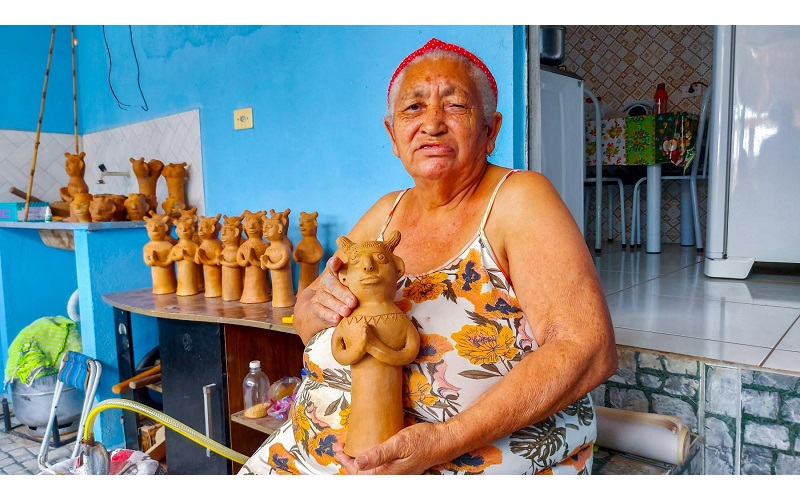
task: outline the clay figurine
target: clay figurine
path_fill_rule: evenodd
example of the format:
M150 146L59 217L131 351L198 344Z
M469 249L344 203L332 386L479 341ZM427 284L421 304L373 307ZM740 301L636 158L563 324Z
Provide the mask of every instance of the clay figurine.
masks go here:
M85 171L85 163L84 159L86 152L81 152L78 154L72 154L65 152L66 161L65 168L69 178L67 186L60 188L59 192L62 201L71 202L75 194L79 192L88 193L90 189L84 179Z
M169 236L172 222L169 216L152 213L143 219L146 223L146 229L151 241L145 244L143 251L145 264L151 266L152 288L152 293L158 295L175 293L177 289L177 281L175 272L174 263L170 256L173 245L169 240Z
M171 163L164 166L161 172L166 181L168 190L168 198L173 198L172 204L181 203L183 210L189 207L185 194L185 185L188 174L186 168L187 162L181 163ZM165 207L165 212L169 213Z
M339 271L339 280L358 298L358 304L351 314L338 324L332 335L332 354L338 363L351 366L352 387L350 413L344 452L353 457L391 437L404 427L403 408L403 366L413 361L418 354L420 343L419 333L409 319L394 302L397 280L405 271L404 261L392 253L400 240L400 233L394 230L386 241L371 241L355 243L343 236L337 239L338 247L347 255L347 261Z
M299 263L299 276L297 290L298 295L312 282L319 276L319 263L323 256L324 252L323 248L316 236L318 224L317 221L318 212L306 213L301 210L298 225L302 237L294 250L293 255L294 260Z
M222 215L218 214L214 217L199 217L197 234L201 240L197 252L195 262L203 266L204 286L204 296L209 298L222 296L222 287L221 268L219 262L223 244L219 241L218 236L221 226L218 221Z
M171 218L176 219L180 218L180 211L186 209L185 203L172 196L168 196L166 200L162 203L162 207L166 214L170 215Z
M223 215L223 225L220 231L220 239L223 247L219 257L219 262L221 266L222 293L221 297L223 301L239 301L241 297L243 289L243 269L237 262L236 257L239 247L242 243L242 232L241 223L242 217L228 217Z
M284 234L284 226L281 220L281 213L273 212L273 216L269 218L263 215L263 236L270 242L260 259L261 269L269 270L272 292L272 308L294 306L296 299L293 287L291 263L291 250L283 240Z
M247 238L239 247L236 258L239 265L244 268L243 291L239 302L246 303L257 303L268 302L272 299L271 286L267 277L267 271L261 268L261 257L264 253L268 245L262 238L262 217L266 214L265 210L252 213L245 209L243 216L243 228Z
M176 294L180 296L187 296L199 294L201 290L199 279L201 273L199 265L195 262L198 246L195 242L197 217L192 213L185 213L174 223L178 240L171 250L170 258L177 263L177 287Z
M89 208L89 213L93 222L104 222L111 221L116 210L116 206L112 198L107 195L93 195Z
M70 220L74 222L93 222L89 211L93 196L87 192L75 192L70 203Z
M126 209L128 218L131 221L142 221L145 215L148 214L148 206L145 195L140 193L130 193L127 199L125 200L124 205Z
M288 246L290 253L293 251L293 244L288 237L289 225L289 219L288 217L291 212L291 208L288 208L282 212L277 212L273 209L270 209L270 217L274 217L276 214L280 215L280 220L284 227L283 234L283 239L284 243Z
M157 183L165 164L159 160L155 159L145 162L143 157L138 159L130 158L132 164L132 168L137 180L139 188L139 192L155 200L156 196ZM151 205L150 209L156 211L157 201L155 205Z

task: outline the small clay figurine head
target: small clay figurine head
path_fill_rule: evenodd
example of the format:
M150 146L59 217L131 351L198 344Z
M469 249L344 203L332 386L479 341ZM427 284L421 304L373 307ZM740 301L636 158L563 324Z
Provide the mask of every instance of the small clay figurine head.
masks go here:
M198 235L204 239L216 239L221 227L219 220L222 214L218 214L214 217L198 217Z
M134 173L137 177L142 176L147 176L149 172L148 173L147 165L143 157L137 159L131 158L129 159L132 164L132 169Z
M193 240L196 233L196 228L197 218L193 212L186 211L175 223L176 233L179 239L184 240Z
M185 204L180 200L170 195L162 205L163 210L164 209L165 213L169 215L173 218L180 218L180 211L186 208Z
M162 241L166 239L170 232L172 218L165 214L158 214L151 212L150 216L145 215L143 219L146 223L146 228L148 235L152 241Z
M83 176L85 171L85 163L84 159L86 152L81 152L78 154L72 154L68 152L65 152L66 162L65 167L66 171L69 176Z
M245 232L249 238L260 238L262 235L262 217L267 213L264 211L259 211L255 213L245 210L242 215L242 225Z
M148 167L150 176L156 177L161 175L162 172L165 165L161 160L156 159L152 159L147 162Z
M262 216L263 227L262 231L263 233L263 237L271 242L281 241L283 238L284 226L281 219L282 214L271 211L273 217Z
M317 232L317 227L318 225L317 220L318 212L308 213L301 211L298 223L299 229L302 236L315 236Z
M76 221L81 222L92 222L90 211L89 211L93 196L87 192L78 192L73 195L73 199L70 205L70 207Z
M147 211L148 212L152 210L152 211L156 212L158 208L157 196L153 195L146 195L146 202L148 206Z
M181 163L171 163L164 166L162 172L162 176L169 178L183 178L187 177L187 173L186 168L187 162L183 162Z
M92 199L89 209L92 221L99 222L111 221L115 212L116 208L114 201L109 196L103 195L95 195Z
M371 298L380 297L390 301L395 294L397 280L403 275L405 268L403 260L392 252L400 241L400 233L393 230L386 241L369 241L356 244L344 236L340 236L337 240L337 245L347 256L347 260L339 270L339 279L342 284L348 287L355 296L361 301Z
M130 193L124 204L126 208L129 220L134 221L141 221L148 212L148 207L145 195L140 193Z

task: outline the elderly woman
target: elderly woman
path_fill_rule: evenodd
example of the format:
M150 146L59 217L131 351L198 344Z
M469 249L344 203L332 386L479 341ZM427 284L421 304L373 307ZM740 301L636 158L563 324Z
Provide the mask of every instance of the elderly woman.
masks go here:
M404 367L404 404L407 426L387 441L353 458L341 452L349 413L350 368L338 364L331 355L332 328L356 306L355 297L335 277L345 257L339 250L328 262L324 272L298 296L293 325L306 344L305 361L307 375L299 389L290 420L268 438L242 469L242 473L371 474L469 473L506 474L590 474L596 430L595 414L589 392L615 372L617 363L614 336L607 305L588 249L573 219L551 184L539 173L512 170L491 164L486 157L493 152L503 117L496 111L497 87L491 72L476 56L462 48L433 39L402 61L389 83L386 126L395 154L413 179L413 187L381 197L347 235L353 242L379 239L395 229L403 235L394 252L406 262L406 274L399 279L396 302L421 332L421 349L415 361Z

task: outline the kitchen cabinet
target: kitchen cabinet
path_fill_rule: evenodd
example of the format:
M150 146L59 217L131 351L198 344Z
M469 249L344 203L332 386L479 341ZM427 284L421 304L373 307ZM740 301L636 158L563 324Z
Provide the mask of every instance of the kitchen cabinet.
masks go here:
M243 411L242 384L250 360L259 359L271 383L283 377L300 377L304 345L290 324L284 324L282 319L293 314L292 308L272 308L270 303L256 304L225 302L218 298L206 298L201 294L189 297L179 297L175 295L153 295L150 288L104 295L103 300L114 308L121 379L129 378L133 374L130 314L140 314L157 318L159 350L161 359L163 412L203 434L207 434L214 440L247 456L252 455L279 422L271 422L272 428L248 424L233 416ZM229 474L238 472L240 465L229 461L171 430L166 430L166 466L169 474ZM137 416L131 412L123 412L126 447L139 450ZM122 396L137 399L137 391L125 391Z

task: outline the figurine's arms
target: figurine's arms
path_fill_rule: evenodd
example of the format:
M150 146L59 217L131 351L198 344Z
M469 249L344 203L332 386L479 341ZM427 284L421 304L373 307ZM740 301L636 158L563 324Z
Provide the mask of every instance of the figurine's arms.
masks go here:
M262 269L279 269L285 266L289 263L289 251L282 251L281 252L279 248L277 252L271 252L268 250L261 256L260 261ZM272 261L272 254L278 256L278 260Z
M237 264L241 267L246 267L248 264L248 259L245 255L245 251L248 250L243 247L245 246L240 246L236 254L236 260Z
M185 255L185 251L183 246L176 245L170 250L169 257L172 261L179 261L183 260Z
M216 253L211 256L208 255L202 246L197 248L197 252L195 258L195 263L200 264L211 266L218 265L220 260L219 253Z
M420 344L420 337L418 332L410 321L404 321L403 328L406 339L405 345L400 349L393 349L382 341L374 332L370 327L368 334L366 351L378 360L392 366L402 366L412 362L418 355Z
M340 323L335 329L332 336L332 354L335 360L342 365L351 365L359 361L366 353L367 338L372 334L368 332L371 327L365 323L361 328L353 327L355 325L344 323Z

